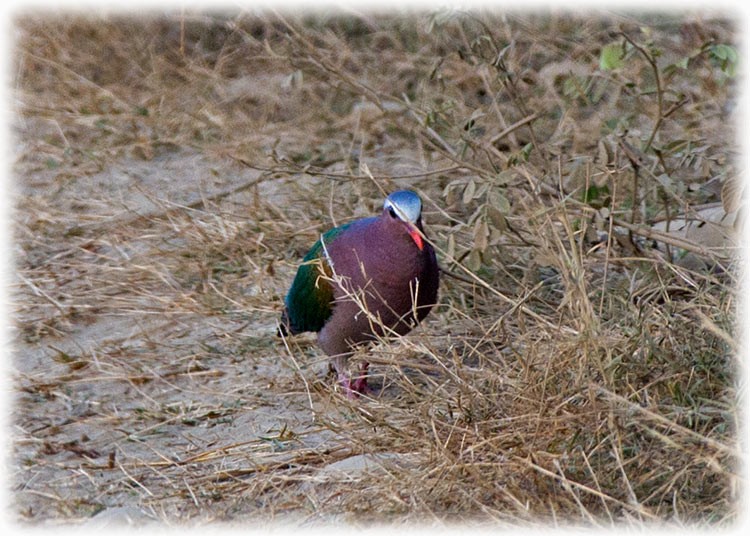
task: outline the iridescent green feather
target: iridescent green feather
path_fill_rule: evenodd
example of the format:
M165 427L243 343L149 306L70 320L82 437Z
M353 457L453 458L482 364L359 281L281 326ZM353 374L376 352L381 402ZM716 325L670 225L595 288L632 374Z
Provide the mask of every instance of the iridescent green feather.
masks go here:
M319 331L331 315L332 310L333 292L330 282L326 279L330 274L330 269L324 257L322 243L319 239L305 256L285 300L286 309L285 314L285 319L292 333L300 333L306 331ZM337 235L346 229L350 224L346 224L332 229L323 234L322 239L327 245L331 243Z

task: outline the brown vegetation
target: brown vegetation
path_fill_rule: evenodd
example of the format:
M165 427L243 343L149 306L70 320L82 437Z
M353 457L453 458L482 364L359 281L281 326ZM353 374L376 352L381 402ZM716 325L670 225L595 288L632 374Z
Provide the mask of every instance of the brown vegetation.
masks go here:
M651 224L698 218L707 203L737 212L733 80L735 31L726 19L708 14L599 15L463 12L392 14L321 12L300 16L269 11L254 13L186 13L136 17L26 14L16 20L15 67L16 137L15 296L14 503L19 520L73 523L126 505L169 524L212 521L376 522L581 523L597 526L659 522L727 525L737 517L739 447L735 325L737 275L730 231L719 241L700 241ZM397 186L414 188L424 197L426 226L445 271L439 307L415 333L370 349L378 395L351 403L338 393L312 338L280 339L275 335L282 299L305 249L329 226L378 211L384 194Z

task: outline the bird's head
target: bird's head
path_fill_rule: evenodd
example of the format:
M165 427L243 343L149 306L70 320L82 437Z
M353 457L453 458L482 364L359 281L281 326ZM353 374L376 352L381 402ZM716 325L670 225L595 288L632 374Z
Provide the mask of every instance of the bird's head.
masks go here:
M387 197L384 203L384 216L388 218L396 219L403 223L408 233L421 252L424 246L421 230L421 213L422 205L420 197L413 191L405 190L401 190L392 193Z

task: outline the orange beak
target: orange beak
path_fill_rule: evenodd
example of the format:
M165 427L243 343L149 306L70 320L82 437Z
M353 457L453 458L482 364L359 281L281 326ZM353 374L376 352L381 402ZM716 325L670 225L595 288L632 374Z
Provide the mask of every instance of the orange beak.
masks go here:
M407 222L407 228L410 235L413 240L421 252L423 250L424 246L423 240L417 227Z

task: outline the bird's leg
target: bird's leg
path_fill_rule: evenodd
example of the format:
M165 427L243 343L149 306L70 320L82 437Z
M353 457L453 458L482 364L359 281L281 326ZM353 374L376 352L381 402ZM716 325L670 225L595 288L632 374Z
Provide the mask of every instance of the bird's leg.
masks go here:
M373 392L367 383L367 375L369 363L363 362L360 368L360 372L358 376L351 382L351 389L357 393L364 394L368 394Z
M338 372L337 374L338 380L342 387L348 399L356 399L359 393L358 393L354 383L348 373L344 372Z
M332 361L334 370L336 371L337 378L342 387L348 399L357 399L359 392L356 386L356 382L352 381L351 377L347 371L347 361L351 354L347 353L348 354L340 354L333 357Z
M367 375L369 363L363 361L359 373L356 377L352 378L347 370L347 362L350 355L338 355L333 358L333 366L336 372L338 380L342 387L348 399L357 399L360 394L366 394L373 393L367 382Z

